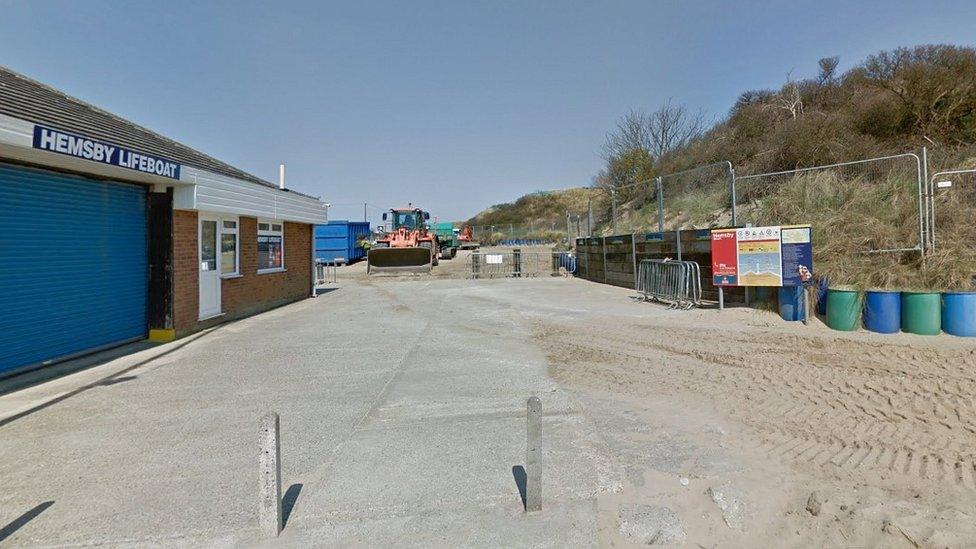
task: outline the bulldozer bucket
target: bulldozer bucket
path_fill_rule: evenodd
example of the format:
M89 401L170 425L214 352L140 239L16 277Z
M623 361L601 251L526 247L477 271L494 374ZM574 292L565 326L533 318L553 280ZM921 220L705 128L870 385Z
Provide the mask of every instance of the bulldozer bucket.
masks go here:
M373 248L369 250L367 257L367 273L371 274L390 273L429 273L432 269L433 256L430 249L422 247L408 247L404 248Z

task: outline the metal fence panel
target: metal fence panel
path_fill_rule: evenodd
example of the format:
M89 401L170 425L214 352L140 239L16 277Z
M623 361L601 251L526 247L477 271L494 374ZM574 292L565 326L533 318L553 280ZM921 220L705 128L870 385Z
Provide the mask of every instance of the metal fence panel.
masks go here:
M953 201L959 205L964 205L969 209L976 208L976 168L962 169L947 170L934 173L929 180L927 189L929 225L926 244L929 250L936 250L937 211L939 208L946 209ZM972 223L973 219L948 219L943 222L944 230L951 230L951 226L956 223Z
M316 262L315 266L316 280L316 284L335 283L337 282L337 263L333 262L328 263Z
M546 276L557 276L575 273L577 268L577 260L575 255L569 252L525 252L517 250L507 251L474 252L470 256L468 270L471 278L479 279L488 278L524 278Z

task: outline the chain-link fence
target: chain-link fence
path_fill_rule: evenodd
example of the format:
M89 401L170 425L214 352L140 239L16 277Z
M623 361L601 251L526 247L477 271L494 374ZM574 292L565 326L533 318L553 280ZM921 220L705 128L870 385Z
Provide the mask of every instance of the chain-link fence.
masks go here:
M768 173L739 175L727 160L656 177L652 180L611 189L611 220L599 225L600 230L581 226L576 233L579 237L619 232L613 229L636 231L655 226L659 232L682 229L774 224L813 223L829 234L855 245L844 248L846 252L859 253L920 251L931 246L933 227L931 193L926 182L924 161L914 153ZM625 227L618 212L618 199L624 197L631 201L630 210L635 211L656 203L656 221L629 222L630 227ZM579 224L589 221L578 215Z
M736 222L735 179L733 167L729 160L697 167L658 177L656 183L656 192L658 208L658 231L692 228L735 226Z
M922 161L917 154L898 155L770 173L735 176L734 185L738 224L783 225L798 223L811 223L844 253L862 253L922 251L924 243L925 207Z

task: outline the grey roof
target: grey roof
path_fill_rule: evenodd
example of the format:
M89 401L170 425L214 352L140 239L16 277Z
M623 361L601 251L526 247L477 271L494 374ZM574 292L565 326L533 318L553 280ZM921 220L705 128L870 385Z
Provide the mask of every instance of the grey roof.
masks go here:
M150 130L87 103L0 65L0 113L94 138L135 150L149 153L204 170L278 189L278 185L274 184L158 134Z

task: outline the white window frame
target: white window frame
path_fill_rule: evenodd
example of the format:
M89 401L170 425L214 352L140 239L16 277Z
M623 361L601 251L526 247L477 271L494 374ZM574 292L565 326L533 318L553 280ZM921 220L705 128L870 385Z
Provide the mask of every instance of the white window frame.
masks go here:
M240 266L240 248L241 244L240 231L240 221L239 217L234 217L222 216L217 218L218 224L218 244L219 248L218 257L218 269L220 272L220 277L224 279L231 278L237 278L242 276ZM235 267L233 272L227 273L222 272L223 265L222 264L222 236L225 234L235 234ZM232 221L236 224L234 229L228 229L224 227L224 221Z
M281 239L281 266L256 270L258 274L264 274L284 272L286 268L284 228L284 221L280 220L258 219L256 224L258 237L263 236L279 236ZM267 224L268 229L264 230L260 229L262 224ZM278 225L281 230L273 230L274 225Z

